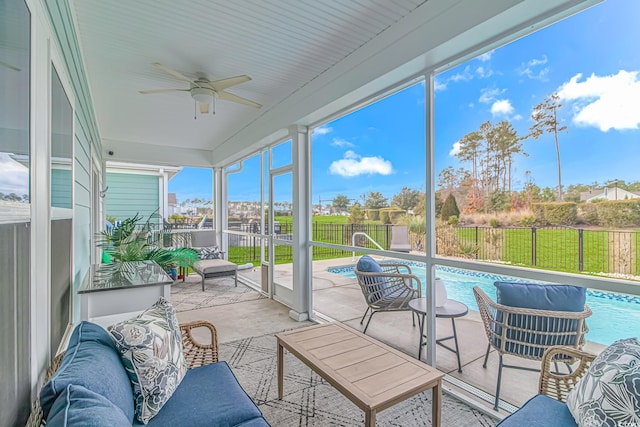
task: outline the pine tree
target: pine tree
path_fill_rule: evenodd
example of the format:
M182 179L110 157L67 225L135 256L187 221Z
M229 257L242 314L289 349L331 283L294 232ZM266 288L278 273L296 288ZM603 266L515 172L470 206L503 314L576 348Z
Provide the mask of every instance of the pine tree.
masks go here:
M453 194L449 194L444 203L441 210L441 216L442 220L446 221L452 216L458 217L460 213L459 209L457 205L456 200Z

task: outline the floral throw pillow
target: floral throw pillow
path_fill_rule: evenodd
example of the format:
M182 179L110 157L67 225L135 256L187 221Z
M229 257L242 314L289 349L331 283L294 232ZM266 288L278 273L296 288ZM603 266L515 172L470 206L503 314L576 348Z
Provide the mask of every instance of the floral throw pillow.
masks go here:
M640 425L640 341L634 337L614 342L595 358L585 376L578 383L567 397L567 405L577 423L581 427Z
M110 326L108 330L114 339L127 373L132 383L135 402L135 411L137 418L146 425L152 417L156 415L171 396L182 380L187 369L182 347L182 340L179 326L174 309L168 301L161 297L154 305L135 318Z
M221 257L221 253L218 247L219 246L213 246L211 247L206 247L194 248L198 254L200 260L215 259L220 259Z

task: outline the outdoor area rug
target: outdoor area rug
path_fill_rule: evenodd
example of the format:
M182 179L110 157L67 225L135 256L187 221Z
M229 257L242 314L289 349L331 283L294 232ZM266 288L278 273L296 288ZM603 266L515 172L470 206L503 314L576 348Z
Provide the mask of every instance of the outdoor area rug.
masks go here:
M239 282L237 287L234 286L234 279L228 277L205 280L205 292L202 291L200 276L193 274L187 277L184 283L179 281L172 285L171 294L171 302L176 312L180 312L253 300L265 298L262 294Z
M284 397L280 402L277 397L276 338L272 335L265 335L220 344L220 358L229 364L241 385L258 406L269 423L274 426L363 426L365 413L352 403L333 387L314 373L294 356L285 351L284 370ZM377 426L431 426L431 391L426 391L382 411L377 414ZM496 420L468 406L451 396L443 394L442 426L495 426Z

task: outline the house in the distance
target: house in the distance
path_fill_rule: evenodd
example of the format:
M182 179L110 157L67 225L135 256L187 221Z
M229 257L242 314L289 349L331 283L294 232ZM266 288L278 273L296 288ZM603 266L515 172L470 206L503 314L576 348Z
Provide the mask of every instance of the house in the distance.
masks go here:
M640 198L640 193L628 191L621 188L616 187L606 187L602 189L588 190L590 191L582 192L580 194L580 200L588 202L607 200L607 201L624 200Z
M162 219L166 220L172 212L169 207L171 203L168 191L168 182L182 169L178 167L156 166L151 165L111 162L107 162L106 179L107 190L105 200L107 217L112 217L119 221L139 214L145 219L153 214L152 222L162 225ZM173 194L173 207L177 203Z

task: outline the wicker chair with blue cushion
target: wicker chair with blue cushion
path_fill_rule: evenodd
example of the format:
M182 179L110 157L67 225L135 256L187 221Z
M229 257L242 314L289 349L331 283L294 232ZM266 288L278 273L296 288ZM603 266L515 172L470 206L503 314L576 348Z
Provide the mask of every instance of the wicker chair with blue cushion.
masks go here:
M587 373L595 357L594 355L578 350L572 347L554 346L546 350L542 359L539 386L539 393L528 401L518 410L497 425L501 427L541 427L545 426L570 427L578 426L566 402L569 393ZM578 362L569 374L561 374L556 371L555 367L557 358L572 359Z
M480 288L474 286L474 293L489 341L483 367L486 368L490 350L495 349L499 356L499 364L494 409L498 411L502 371L503 367L530 370L534 369L504 364L503 355L511 355L532 360L541 360L545 351L550 347L559 345L581 349L585 342L585 335L588 329L584 320L591 315L591 310L585 305L586 295L585 288L568 285L500 282L495 282L497 302L492 301ZM554 362L573 363L573 358L556 355Z
M379 263L369 256L362 256L358 262L354 270L368 307L363 316L360 323L362 324L368 312L372 312L363 331L365 334L374 313L382 311L410 311L409 302L413 299L421 297L421 281L417 276L413 275L411 269L408 265L395 263ZM413 322L415 327L415 316Z

